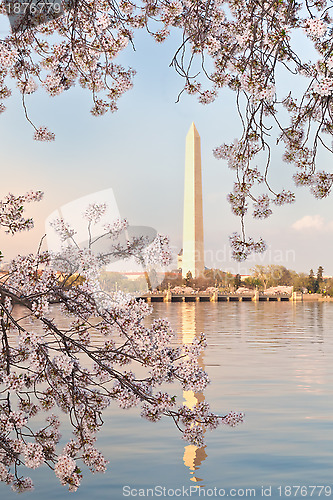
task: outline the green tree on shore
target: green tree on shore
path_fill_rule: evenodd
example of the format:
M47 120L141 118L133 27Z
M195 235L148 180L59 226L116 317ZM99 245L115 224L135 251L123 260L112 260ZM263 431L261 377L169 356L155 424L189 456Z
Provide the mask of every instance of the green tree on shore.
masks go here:
M320 291L322 287L323 283L323 267L321 266L320 265L317 271L316 282L316 292Z
M239 274L236 274L235 278L234 279L234 286L235 290L236 290L243 285L242 284L241 278Z
M316 286L315 281L316 281L315 278L313 269L310 269L309 275L308 278L308 283L307 288L310 294L311 293L315 293Z

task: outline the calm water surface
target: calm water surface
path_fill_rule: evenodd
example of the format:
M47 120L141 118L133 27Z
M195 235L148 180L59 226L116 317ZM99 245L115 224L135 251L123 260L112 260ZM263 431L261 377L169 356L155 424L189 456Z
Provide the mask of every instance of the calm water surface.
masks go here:
M123 486L137 490L137 494L153 494L145 490L160 486L170 490L169 497L188 498L186 492L199 499L199 491L194 492L194 487L201 485L200 499L219 491L235 498L250 498L245 489L255 489L250 497L263 498L262 487L270 498L287 498L289 491L285 486L332 486L332 494L326 496L323 489L320 498L333 498L333 303L178 303L154 305L153 317L167 317L178 334L180 342L190 342L201 330L207 334L208 346L201 360L212 381L204 395L196 395L190 392L178 395L190 405L204 398L209 402L216 413L224 414L230 410L245 411L245 423L233 429L224 426L206 434L206 446L202 448L186 445L173 425L167 420L154 424L139 418L137 410L124 411L112 406L105 417L105 427L99 436L98 446L110 461L107 473L102 475L86 473L82 485L76 494L69 494L46 469L32 471L36 486L34 493L25 494L26 498L53 500L70 496L86 500L123 499ZM319 490L303 490L303 495L292 488L291 498L318 497ZM0 498L6 500L15 497L8 488L0 484ZM155 489L155 499L161 490Z

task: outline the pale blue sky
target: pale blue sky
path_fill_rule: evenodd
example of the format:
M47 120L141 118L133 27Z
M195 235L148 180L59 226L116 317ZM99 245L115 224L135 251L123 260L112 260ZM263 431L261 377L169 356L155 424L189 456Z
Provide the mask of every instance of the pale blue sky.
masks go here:
M0 196L10 191L20 193L33 188L45 191L45 200L28 210L36 219L36 227L32 233L13 237L1 236L1 248L6 257L35 250L44 231L44 219L58 207L86 194L108 188L113 188L121 215L135 225L151 226L170 237L172 245L179 251L181 244L185 137L193 120L201 136L202 153L206 264L245 274L254 263L253 259L240 265L230 260L228 237L232 231L239 230L238 219L231 214L225 195L232 189L233 175L224 162L214 159L212 149L224 142L231 142L237 135L239 125L232 94L225 90L216 102L208 106L201 105L192 97L183 94L179 103L174 103L182 86L182 80L169 65L178 40L172 38L163 45L159 45L142 32L136 40L136 52L129 47L119 60L123 65L130 65L137 70L134 88L120 99L118 112L99 118L92 117L89 112L91 105L89 93L77 87L59 97L51 98L41 89L28 100L31 117L38 126L47 125L56 135L55 143L40 143L32 140L33 131L23 116L18 91L6 102L7 110L0 118L1 146L1 173ZM332 198L318 202L304 189L296 189L297 204L276 209L274 215L264 222L248 221L248 235L262 236L270 246L266 256L258 256L256 263L282 264L301 272L323 265L325 274L333 274L331 251L333 235ZM290 188L293 168L282 163L280 151L276 150L273 159L272 179L279 187ZM288 92L290 80L283 75L279 89L282 96ZM305 216L309 217L296 225L297 229L291 226Z

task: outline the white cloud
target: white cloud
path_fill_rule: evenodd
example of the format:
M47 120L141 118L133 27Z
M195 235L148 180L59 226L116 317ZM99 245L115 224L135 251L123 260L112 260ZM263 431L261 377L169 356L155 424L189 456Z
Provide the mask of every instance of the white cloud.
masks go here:
M298 231L309 230L309 229L314 230L322 231L324 230L331 229L332 227L332 223L325 223L324 219L322 216L318 215L306 215L292 224L292 228Z

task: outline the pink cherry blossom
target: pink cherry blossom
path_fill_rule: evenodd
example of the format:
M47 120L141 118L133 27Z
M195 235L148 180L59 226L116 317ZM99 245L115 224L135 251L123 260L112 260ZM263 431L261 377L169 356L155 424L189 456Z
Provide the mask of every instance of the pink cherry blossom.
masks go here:
M18 493L34 488L31 479L20 474L27 469L36 469L44 464L53 469L61 484L71 491L78 490L83 477L81 470L82 462L94 473L105 473L108 461L96 446L98 432L103 424L103 412L113 403L124 409L140 406L142 417L155 422L164 416L173 419L185 440L201 446L206 430L214 430L219 423L233 425L242 421L242 417L234 413L222 416L212 413L207 402L192 409L185 408L173 392L178 383L184 390L203 391L209 382L209 378L199 363L199 357L206 346L204 334L187 345L177 345L175 333L166 319L147 320L151 310L150 305L119 292L107 294L101 287L99 279L100 272L112 253L144 253L147 265L169 262L168 238L158 234L148 247L144 239L138 238L128 242L123 249L118 244L105 255L93 252L94 240L90 238L88 247L82 249L75 240L76 232L62 218L52 223L64 247L58 256L68 263L66 269L58 271L55 255L41 251L36 255L19 256L11 262L8 273L0 279L1 349L0 380L1 390L9 394L0 403L0 479ZM0 224L14 233L26 227L26 221L22 216L24 203L41 199L41 192L31 192L21 197L9 196L1 203ZM90 204L83 214L88 234L92 224L99 223L106 209L105 204ZM104 231L112 243L127 226L127 222L118 220L111 224L104 225ZM59 449L62 421L67 419L74 436ZM55 301L63 317L55 319L52 308ZM25 312L15 317L16 304ZM93 340L96 334L106 340L97 343ZM62 420L50 411L63 412ZM162 388L166 383L172 389L168 393ZM138 368L141 376L135 375ZM72 245L66 245L70 238Z

